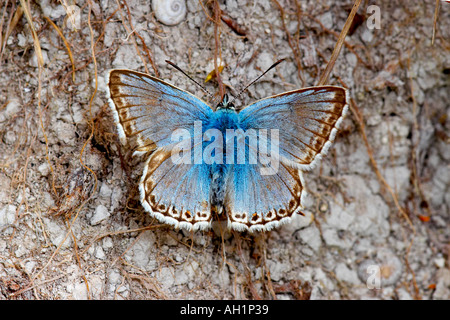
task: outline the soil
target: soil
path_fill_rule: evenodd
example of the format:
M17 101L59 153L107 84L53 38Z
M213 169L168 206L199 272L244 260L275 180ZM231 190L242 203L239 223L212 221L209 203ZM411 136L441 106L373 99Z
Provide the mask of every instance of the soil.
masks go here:
M214 21L213 1L187 1L187 13L178 25L168 26L158 20L149 2L135 0L95 2L77 1L76 7L63 6L60 1L34 1L21 15L18 2L8 1L1 7L0 90L0 299L450 299L450 4L442 0L434 29L435 1L420 2L396 0L363 1L328 83L348 87L352 99L350 111L328 155L313 171L304 174L308 195L303 216L275 230L258 234L203 231L192 233L168 227L151 218L140 205L137 186L145 159L132 157L127 147L120 144L105 94L105 74L113 67L149 72L216 105L218 94L211 99L193 82L165 62L171 60L213 93L218 93L218 80L203 81L214 69L214 55L218 52L225 67L220 77L233 97L278 59L287 59L240 95L235 104L240 107L261 98L302 87L316 85L328 61L352 6L353 1L253 1L233 0L219 1L224 21ZM42 68L29 22L28 11L42 52ZM215 42L215 25L221 38ZM380 28L371 28L378 20Z

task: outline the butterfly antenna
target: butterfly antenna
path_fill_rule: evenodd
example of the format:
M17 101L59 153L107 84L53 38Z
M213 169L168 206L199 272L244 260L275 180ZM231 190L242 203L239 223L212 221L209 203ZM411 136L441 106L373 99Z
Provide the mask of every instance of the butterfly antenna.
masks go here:
M194 79L190 76L184 71L174 63L168 60L165 60L166 64L167 63L176 69L181 72L192 81L196 84L207 94L211 97L213 97L213 96L207 89Z
M253 84L256 82L267 73L272 69L276 67L279 64L285 60L286 59L281 59L277 61L271 66L263 73L260 75L254 80L248 84L245 88L240 91L238 95L237 95L231 99L230 103L236 99L244 92Z

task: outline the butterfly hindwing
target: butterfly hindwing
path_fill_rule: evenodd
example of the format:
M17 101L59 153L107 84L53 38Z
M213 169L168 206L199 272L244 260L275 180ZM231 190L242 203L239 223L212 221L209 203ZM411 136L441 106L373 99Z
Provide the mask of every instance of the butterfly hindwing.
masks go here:
M298 169L287 166L281 163L276 173L269 175L261 175L261 165L234 165L234 167L230 172L227 181L227 191L225 201L225 207L231 227L236 230L265 231L270 230L282 224L289 222L292 216L297 213L301 207L302 196L304 195L303 180L301 173Z
M154 151L146 163L139 187L141 196L141 202L146 210L163 223L171 224L177 228L192 229L208 229L211 221L210 186L211 181L209 171L209 166L202 164L189 164L181 163L177 164L170 160L171 154L171 150L160 148Z

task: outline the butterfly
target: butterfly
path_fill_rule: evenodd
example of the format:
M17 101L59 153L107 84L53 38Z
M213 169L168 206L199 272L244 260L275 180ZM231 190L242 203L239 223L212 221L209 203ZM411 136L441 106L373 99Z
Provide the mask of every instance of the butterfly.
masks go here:
M146 157L142 175L139 182L140 200L145 210L162 223L189 230L205 230L210 228L213 221L226 221L228 228L240 231L267 231L290 221L294 215L300 214L306 192L302 171L311 170L329 149L348 109L348 90L337 86L323 86L304 88L283 93L259 100L237 111L226 93L215 109L202 100L189 93L150 75L125 69L114 69L109 71L107 82L107 95L121 142L130 146L136 154Z

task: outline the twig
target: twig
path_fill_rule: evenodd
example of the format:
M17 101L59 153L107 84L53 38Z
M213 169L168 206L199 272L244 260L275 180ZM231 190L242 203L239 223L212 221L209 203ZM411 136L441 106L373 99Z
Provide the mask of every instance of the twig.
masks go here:
M2 18L2 21L0 29L0 67L1 65L1 58L3 55L4 50L7 43L7 41L12 31L13 31L23 14L23 10L22 6L18 6L13 16L11 15L9 22L4 35L2 39L3 32L2 34L3 28L3 22L4 16L6 13L8 5L7 6L7 2L4 6L4 10ZM13 0L11 10L12 12L15 8L15 4Z
M147 57L155 73L155 77L159 77L159 73L155 64L151 56L150 51L147 46L144 40L140 35L135 29L132 23L132 19L130 10L128 5L126 1L124 0L123 1L127 10L128 19L130 26L133 31L132 33L136 34L136 35L140 40ZM134 42L139 55L140 55L139 49L137 47L136 43L133 37L133 42ZM146 72L148 73L148 69L145 65Z
M261 300L261 298L257 292L257 291L253 284L251 274L250 268L249 268L247 263L243 256L241 245L241 237L239 233L233 230L233 235L236 240L238 254L240 258L242 265L244 268L244 273L247 280L247 284L251 293L253 298L257 300Z
M20 0L21 5L23 9L30 28L34 44L35 52L37 59L38 65L43 66L44 64L41 48L38 36L35 30L32 17L30 11L29 0Z
M434 21L433 26L432 37L431 44L434 45L435 36L436 32L437 23L439 12L440 0L436 0L435 8Z
M71 61L72 69L72 77L74 84L75 82L75 68L73 56L71 51L70 46L67 41L60 29L51 19L45 16L43 17L51 24L63 41L68 53L70 61Z
M360 5L362 0L355 0L353 7L342 30L334 49L331 57L327 65L325 70L322 74L317 84L319 86L325 85L328 81L329 76L339 55L346 36L352 24L353 20Z
M290 33L287 28L284 17L284 10L280 3L276 0L273 0L277 7L280 12L282 26L287 36L289 46L291 47L297 67L298 76L302 84L302 86L305 86L305 81L302 75L302 66L300 58L300 51L297 40L295 45L294 42ZM301 10L296 0L296 6L298 21L299 26L300 24L300 10Z
M28 287L24 288L9 295L9 298L11 298L19 295L25 292L35 288L42 285L55 281L67 276L67 274L62 274L60 275L55 277L47 280L45 280L37 284L34 284Z
M218 58L221 58L220 32L221 10L218 1L219 0L215 0L214 3L214 36L215 42L214 61L214 65L216 76L217 81L219 86L219 91L220 101L221 101L225 93L225 89L221 77L219 70L219 67L217 62Z

